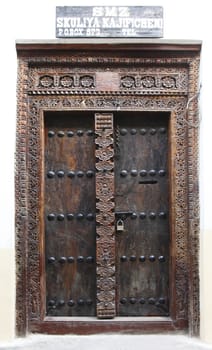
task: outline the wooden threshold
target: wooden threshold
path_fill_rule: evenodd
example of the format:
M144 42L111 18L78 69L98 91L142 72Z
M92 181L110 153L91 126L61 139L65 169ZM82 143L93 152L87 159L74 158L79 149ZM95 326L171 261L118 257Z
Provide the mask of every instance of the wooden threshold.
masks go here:
M144 318L138 317L134 318L130 317L117 317L116 319L108 320L97 320L93 318L83 317L80 321L79 318L74 318L70 321L64 320L69 318L57 317L52 318L48 317L43 322L37 321L32 321L30 327L30 331L34 333L62 334L72 334L85 335L101 333L126 333L137 334L167 332L185 331L188 326L187 322L183 320L174 321L168 317L150 317L152 318L142 317Z

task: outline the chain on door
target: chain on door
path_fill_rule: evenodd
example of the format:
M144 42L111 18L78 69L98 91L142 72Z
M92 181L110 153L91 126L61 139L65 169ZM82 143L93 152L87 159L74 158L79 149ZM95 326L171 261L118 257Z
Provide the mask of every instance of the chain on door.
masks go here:
M105 113L55 112L46 115L45 120L45 248L46 274L46 314L50 316L96 316L100 318L110 318L116 316L169 316L169 204L168 171L168 119L163 114L153 113Z

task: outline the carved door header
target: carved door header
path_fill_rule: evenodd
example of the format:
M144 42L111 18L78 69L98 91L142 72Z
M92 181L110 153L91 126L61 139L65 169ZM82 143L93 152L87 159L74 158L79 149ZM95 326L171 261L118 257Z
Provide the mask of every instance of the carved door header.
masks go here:
M73 42L69 41L17 43L18 67L17 141L16 162L16 245L17 267L17 330L21 335L27 331L41 331L49 328L45 320L42 302L42 279L39 272L43 270L42 251L42 224L41 215L43 158L43 117L46 112L67 111L93 111L96 115L96 128L98 131L98 113L103 111L108 117L109 124L111 112L128 111L166 112L170 117L169 132L172 140L170 166L173 170L172 183L172 224L173 264L175 272L175 284L171 292L176 301L176 305L172 320L166 323L166 329L171 330L185 328L187 322L191 333L197 334L199 329L199 268L198 264L199 232L199 205L197 185L198 177L198 118L197 96L199 88L198 80L201 42L168 42L164 40L139 41L134 39L129 43L115 40L109 44L102 40L87 44L87 41ZM95 332L94 327L79 322L74 332ZM125 322L119 323L112 321L113 331L128 330ZM144 323L135 322L132 331L146 329ZM63 323L63 333L73 331L73 325ZM98 185L100 189L103 181L99 172ZM104 323L97 329L106 331L107 327ZM101 250L101 232L99 232L100 238L98 245ZM164 325L157 326L159 330L163 329ZM101 318L101 304L98 313ZM104 178L104 183L111 180ZM113 165L110 158L107 162ZM113 314L113 308L109 311Z

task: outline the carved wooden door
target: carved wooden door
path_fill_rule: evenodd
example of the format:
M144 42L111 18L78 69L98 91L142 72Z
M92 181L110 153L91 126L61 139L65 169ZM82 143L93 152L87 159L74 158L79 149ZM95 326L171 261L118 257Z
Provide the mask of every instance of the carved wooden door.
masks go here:
M51 316L96 316L100 318L111 318L117 316L167 316L169 311L169 222L168 205L169 201L168 176L168 121L165 116L157 113L119 113L109 114L70 112L51 112L45 114L45 178L44 185L46 300L46 315Z

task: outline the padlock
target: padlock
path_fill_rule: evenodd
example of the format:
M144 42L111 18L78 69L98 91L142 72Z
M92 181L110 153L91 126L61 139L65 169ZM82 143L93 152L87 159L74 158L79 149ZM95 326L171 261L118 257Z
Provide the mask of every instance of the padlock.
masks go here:
M124 230L124 223L122 219L120 219L117 221L116 228L118 232L123 232Z

